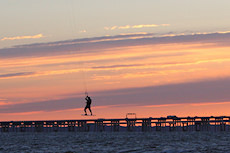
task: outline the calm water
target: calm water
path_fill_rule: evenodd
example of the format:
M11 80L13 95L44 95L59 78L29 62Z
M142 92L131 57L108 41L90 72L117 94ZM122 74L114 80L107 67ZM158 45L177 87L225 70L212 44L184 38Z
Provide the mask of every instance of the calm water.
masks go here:
M96 133L92 132L88 133L76 133L60 132L58 133L0 133L0 152L67 152L69 153L73 152L80 153L78 152L88 153L90 152L101 153L105 152L124 153L132 152L137 153L147 152L152 153L156 152L169 153L179 153L196 152L205 153L203 152L212 153L221 152L226 153L230 152L230 132L215 132L217 133L209 132L157 132L147 133L135 132L131 133L127 132L110 133L108 132Z

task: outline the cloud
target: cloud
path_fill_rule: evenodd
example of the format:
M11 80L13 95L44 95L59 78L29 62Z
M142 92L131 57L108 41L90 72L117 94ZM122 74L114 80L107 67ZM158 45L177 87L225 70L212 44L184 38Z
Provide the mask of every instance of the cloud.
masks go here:
M9 103L4 101L1 101L0 99L0 106L7 105L9 105Z
M0 101L4 101L8 99L2 98L0 96Z
M150 107L162 107L179 105L195 106L204 105L208 105L227 104L230 100L230 96L229 92L230 86L230 78L224 78L222 79L218 79L206 81L192 82L183 83L167 85L156 86L150 87L134 88L130 88L115 90L92 92L91 95L93 99L92 108L96 107L103 107L115 105L132 105ZM27 103L4 105L0 107L0 113L12 113L35 112L39 111L48 112L59 111L75 109L81 109L84 105L83 99L79 97L73 97L69 98L55 100L39 101L31 103Z
M52 52L52 57L34 57L26 59L24 58L11 59L7 58L5 59L1 57L0 66L1 68L5 68L5 74L0 74L0 79L4 79L24 77L33 77L49 75L76 74L82 70L82 63L86 62L84 69L88 73L95 75L90 75L90 79L95 80L101 80L105 79L109 82L117 82L119 77L124 79L131 78L156 77L167 74L172 74L189 72L193 72L197 71L199 74L202 70L207 71L204 69L199 69L195 66L203 65L202 66L210 64L228 64L230 60L229 60L228 56L214 56L207 58L197 58L197 53L205 52L199 48L198 52L189 51L195 47L206 46L205 43L199 43L199 46L194 45L194 43L182 45L182 49L178 43L175 45L165 45L168 46L166 50L159 52L152 47L146 46L130 47L124 53L123 48L106 53L108 50L95 50L86 52L73 52L69 55L65 55L63 50L64 55L54 56L55 52ZM130 34L122 36L117 36L109 37L110 39L125 38L126 40L119 41L134 41L130 38L137 36L151 36L147 33L140 33L138 34ZM98 38L84 39L84 43L89 44L105 43L104 41L105 37L101 39ZM210 73L210 77L229 76L225 73L222 73L228 68L222 68L222 71L218 76ZM214 34L207 34L210 35L225 36L230 34L225 32L221 32ZM34 45L40 47L40 44L25 45L25 47L31 48L31 53ZM153 38L136 39L144 42L150 39L159 40L155 37ZM214 49L210 50L206 48L207 53L216 54ZM26 69L24 67L30 67L32 72L21 72ZM168 39L175 38L175 36L168 37L164 37L163 39ZM196 57L194 58L182 58L187 56ZM213 69L213 73L219 72L214 68ZM57 45L54 42L49 47ZM49 43L41 44L41 46L48 45ZM168 56L170 60L160 60L162 59L166 59ZM63 41L60 46L64 45L66 43ZM197 35L189 35L190 38ZM123 62L125 60L128 61L124 64ZM206 38L206 35L201 35L205 38ZM176 36L178 39L182 36ZM90 41L95 41L98 40L97 43ZM117 40L112 42L117 43ZM166 70L171 68L173 70ZM117 71L121 72L119 75ZM67 45L68 47L68 42L66 40ZM103 39L103 42L99 41ZM209 39L205 39L206 42ZM90 43L86 43L87 40ZM49 52L48 48L46 51ZM113 40L110 40L109 43ZM10 71L8 72L9 67Z
M36 74L33 72L22 72L18 73L13 73L0 75L0 79L10 78L19 77L23 77L32 75Z
M129 34L125 35L125 34L113 36L108 36L88 38L71 40L62 41L46 43L31 44L27 45L22 45L9 48L0 49L0 58L23 57L27 57L36 56L41 57L61 55L79 54L94 53L102 50L115 48L122 47L136 46L153 45L167 44L190 43L201 43L206 44L206 43L214 45L219 45L223 46L224 45L229 46L230 34L226 31L217 31L219 32L207 33L201 33L179 34L174 34L172 33L160 35L159 34L149 33Z
M80 33L86 33L88 31L84 30L81 30Z
M223 60L225 59L217 59L213 60L209 60L192 62L158 62L154 63L136 64L126 64L114 65L100 66L96 66L85 68L84 69L84 70L88 72L93 71L103 71L120 70L124 69L128 70L135 69L143 69L156 68L160 68L178 66L189 65L202 63L211 62L229 61L230 61L229 59ZM26 72L11 73L5 74L0 75L0 79L20 78L23 77L33 77L49 75L57 75L74 73L81 72L83 71L83 68L76 68L74 69L63 69L46 71ZM156 72L154 69L154 73L150 71L143 73L126 73L121 75L115 76L120 78L135 77L140 77L158 75L162 73L160 72ZM187 55L190 53L171 53L173 54L168 53L170 54L153 56L154 58L159 57L164 57L168 56L171 57L176 56ZM96 75L92 77L92 79L97 80L102 80L107 78L108 79L112 77L108 76L96 76ZM193 70L188 69L183 71L187 72L201 70L199 69L191 69ZM61 65L65 65L65 62L64 64L62 63ZM67 65L69 64L67 61ZM181 69L180 72L182 71Z
M169 107L174 106L183 105L185 104L164 104L160 105L146 105L141 107L145 107L150 108L148 107L152 108L165 107Z
M5 37L1 39L1 41L10 40L15 40L28 39L35 39L44 37L43 34L36 34L38 35L28 36L21 36L9 37Z
M204 103L202 102L200 103L187 103L173 104L169 104L155 105L146 105L141 107L144 107L151 108L166 107L170 107L182 105L193 106L204 106L217 105L221 105L230 104L230 102L204 102Z
M117 26L114 26L110 27L104 27L105 30L113 30L119 28Z
M27 115L40 114L45 112L42 111L33 111L29 112L25 112L11 113L6 113L9 115L13 115L11 116L18 115Z
M34 77L48 75L57 75L61 74L74 73L81 71L81 69L66 69L64 70L54 70L48 71L32 72L25 72L13 73L0 75L0 79L4 79L23 77Z
M123 29L121 30L128 29L133 29L148 28L156 27L165 26L170 26L170 24L143 24L139 25L131 25L119 26L105 27L103 28L106 30L110 30Z
M204 70L203 68L198 68L196 69L176 70L178 69L171 70L153 71L155 70L151 71L150 70L146 72L139 72L133 73L135 72L129 73L125 73L118 75L96 75L92 76L93 81L94 80L98 80L96 81L101 80L106 81L108 80L115 79L119 80L124 79L143 78L151 77L156 76L162 76L164 74L169 74L167 75L172 74L183 73L196 72ZM135 70L139 68L135 67L134 67ZM146 68L148 68L147 66Z
M218 103L214 102L208 102L204 103L192 103L189 105L194 106L206 106L213 105L217 105L230 104L230 102L216 102Z

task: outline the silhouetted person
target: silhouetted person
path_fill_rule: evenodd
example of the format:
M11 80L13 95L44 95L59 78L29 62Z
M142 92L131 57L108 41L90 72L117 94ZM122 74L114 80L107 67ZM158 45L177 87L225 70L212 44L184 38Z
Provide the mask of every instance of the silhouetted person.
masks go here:
M87 115L86 109L88 108L92 116L91 105L92 101L90 97L87 95L85 99L86 101L86 106L84 110L85 111L85 115Z

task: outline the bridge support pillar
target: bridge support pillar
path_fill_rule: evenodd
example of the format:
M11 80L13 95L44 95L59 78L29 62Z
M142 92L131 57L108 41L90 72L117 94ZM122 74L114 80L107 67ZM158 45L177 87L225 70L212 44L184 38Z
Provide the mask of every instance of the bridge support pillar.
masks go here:
M115 132L119 132L120 126L119 120L112 120L111 123L111 131Z
M147 132L151 131L151 119L146 119L142 120L142 132Z
M135 131L135 129L136 119L127 119L127 130L130 132Z
M85 121L78 121L78 131L81 132L87 132L88 131L87 126L87 122Z
M75 121L70 121L72 122L68 122L68 131L70 132L74 132L75 131L76 123Z
M95 122L94 131L101 132L105 130L104 127L103 120L96 120Z

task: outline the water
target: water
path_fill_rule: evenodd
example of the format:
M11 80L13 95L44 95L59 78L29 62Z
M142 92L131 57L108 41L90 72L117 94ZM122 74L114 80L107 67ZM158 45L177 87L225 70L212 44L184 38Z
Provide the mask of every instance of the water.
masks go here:
M56 152L73 153L91 153L105 153L109 152L113 153L131 153L129 152L140 153L144 152L151 153L185 153L189 152L196 153L215 153L217 152L230 153L230 133L228 132L160 132L151 132L147 133L137 132L120 132L116 133L104 132L100 133L92 132L86 133L70 132L48 133L45 132L41 133L0 133L0 152L33 152L37 153L42 152L50 153Z

